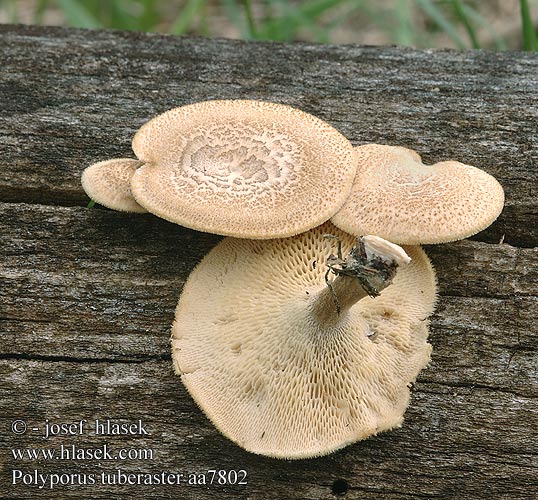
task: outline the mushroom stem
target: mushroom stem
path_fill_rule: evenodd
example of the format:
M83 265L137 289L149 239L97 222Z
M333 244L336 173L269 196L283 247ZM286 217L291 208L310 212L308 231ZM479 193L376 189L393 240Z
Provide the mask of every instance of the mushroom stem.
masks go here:
M321 323L332 323L338 320L342 313L344 312L357 302L368 295L365 290L355 277L339 275L330 284L319 292L314 298L312 305L312 313L317 320Z
M331 255L327 260L328 271L326 277L327 287L320 291L313 299L311 310L315 318L321 323L331 324L337 322L341 315L357 302L367 296L376 297L385 288L391 284L399 266L409 263L411 259L401 247L376 236L357 237L357 242L345 259ZM331 271L337 277L331 281L328 280L328 275Z

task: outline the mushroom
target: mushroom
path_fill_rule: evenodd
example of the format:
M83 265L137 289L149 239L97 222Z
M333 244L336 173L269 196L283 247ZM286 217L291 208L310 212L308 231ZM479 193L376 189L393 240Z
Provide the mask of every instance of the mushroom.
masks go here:
M215 100L188 105L170 110L149 121L135 135L132 146L137 158L143 163L132 175L131 189L136 202L149 211L165 219L197 230L230 236L260 239L290 236L305 231L326 221L341 207L350 192L356 169L355 150L348 140L329 124L314 116L286 105L252 100Z
M370 144L355 148L358 155L358 169L351 194L343 206L330 220L338 227L352 234L374 234L399 244L419 244L448 242L468 237L486 228L499 216L504 204L504 194L502 186L492 176L477 168L454 161L444 161L430 166L424 165L416 152L402 147Z
M409 400L409 386L429 360L431 347L427 342L428 316L432 313L436 296L436 281L432 266L420 247L401 248L375 237L365 237L352 248L355 238L327 223L295 237L265 241L225 238L197 266L185 285L177 307L172 333L172 350L175 369L195 401L223 434L248 451L279 458L296 459L324 455L384 430L400 426ZM348 257L331 256L325 233L336 236ZM337 278L329 280L324 260ZM403 265L389 287L381 290L391 282L399 263Z
M133 197L131 192L130 185L131 179L134 173L142 164L140 161L129 159L113 159L96 163L85 169L82 175L81 181L83 188L91 199L106 207L119 211L143 213L147 210L139 205Z

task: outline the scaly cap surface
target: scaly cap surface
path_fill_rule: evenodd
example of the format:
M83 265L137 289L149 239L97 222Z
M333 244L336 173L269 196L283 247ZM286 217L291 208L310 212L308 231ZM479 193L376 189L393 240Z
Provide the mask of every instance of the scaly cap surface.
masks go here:
M463 239L485 229L499 216L504 204L504 194L502 186L493 177L482 170L454 161L439 162L431 166L422 164L420 157L416 152L402 147L370 144L355 148L358 155L358 168L351 194L342 207L330 220L344 231L357 235L368 234L376 235L398 244L418 244L439 243Z
M134 173L142 164L140 161L131 159L111 159L94 164L84 170L82 174L81 181L84 190L91 199L104 206L119 211L143 213L147 211L139 205L133 197L131 192L130 185L131 179Z
M307 230L326 221L341 207L350 191L356 169L355 152L350 142L329 124L309 114L286 105L250 100L215 100L188 105L165 112L144 125L133 138L133 149L138 158L146 164L134 174L131 186L136 200L149 211L168 220L197 230L232 236L259 239L290 236Z

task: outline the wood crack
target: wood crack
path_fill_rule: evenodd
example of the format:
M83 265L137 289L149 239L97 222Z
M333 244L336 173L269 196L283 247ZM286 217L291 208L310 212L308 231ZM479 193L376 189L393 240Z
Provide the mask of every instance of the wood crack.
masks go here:
M90 358L65 356L43 355L16 353L0 353L0 360L40 361L59 363L61 362L72 363L78 363L99 364L103 363L120 364L138 364L157 361L171 361L171 355L167 354L140 356L134 358L126 359L107 357L102 357Z
M503 393L528 399L538 399L538 394L534 394L524 393L500 386L494 386L480 383L466 382L463 381L459 382L455 381L451 382L442 380L429 379L420 377L418 381L421 384L435 385L445 387L456 389L460 389L460 388L473 390L478 389L494 393ZM424 390L423 386L416 389L416 392L423 392L428 393L437 391L430 391Z

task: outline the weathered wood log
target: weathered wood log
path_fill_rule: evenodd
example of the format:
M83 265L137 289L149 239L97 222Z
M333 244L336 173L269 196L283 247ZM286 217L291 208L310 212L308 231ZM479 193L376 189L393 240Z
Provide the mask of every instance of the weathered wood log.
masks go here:
M2 344L0 350L0 497L5 498L228 498L331 498L339 492L356 499L448 498L529 499L537 492L538 382L537 378L538 248L536 196L538 154L536 133L538 57L519 53L423 51L385 47L289 45L15 26L0 26L0 235L0 324ZM431 326L432 362L420 375L402 428L356 444L328 457L292 462L250 455L222 437L197 408L172 370L169 343L170 326L180 291L191 269L221 237L188 230L147 215L128 215L97 208L89 209L79 181L81 170L93 161L130 155L130 140L136 129L153 115L174 106L207 98L263 98L297 106L331 122L355 143L372 142L399 144L419 150L428 162L453 158L481 167L496 176L506 189L507 205L498 222L472 240L427 247L438 274L441 295ZM123 448L140 450L136 460L17 459L11 450L29 448L100 448L106 443L114 453ZM101 473L184 473L181 485L102 485ZM190 473L200 474L212 469L247 471L247 485L186 485ZM56 485L54 489L12 483L14 471L71 474L72 486ZM110 418L142 423L149 435L95 436L94 421ZM40 436L47 418L52 424L88 420L83 435ZM27 433L19 435L9 430L17 418L28 423ZM93 474L98 485L76 487L76 482Z

